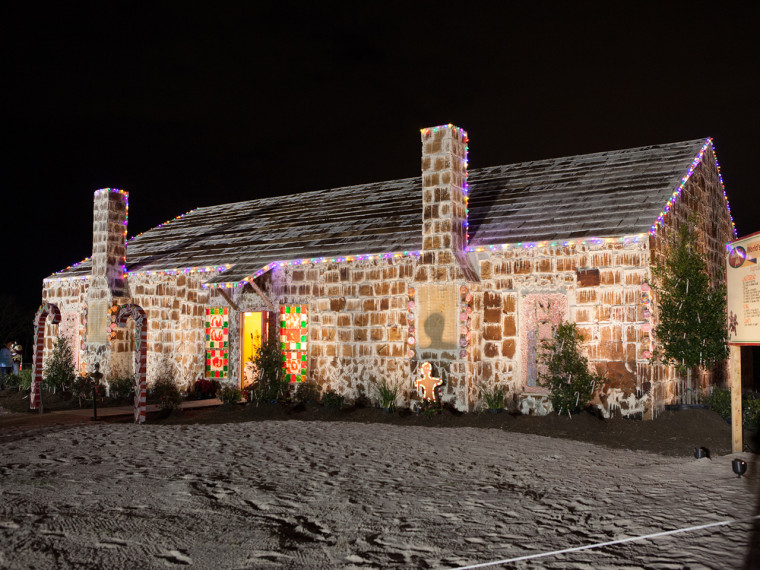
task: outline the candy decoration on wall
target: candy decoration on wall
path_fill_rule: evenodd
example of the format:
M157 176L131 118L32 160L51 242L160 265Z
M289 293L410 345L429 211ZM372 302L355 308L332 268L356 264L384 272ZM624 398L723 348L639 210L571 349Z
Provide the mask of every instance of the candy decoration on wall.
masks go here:
M641 314L643 322L641 326L642 334L641 351L641 357L645 359L652 359L652 349L651 332L652 328L651 319L652 314L651 309L651 287L647 282L641 284L640 301Z
M135 423L140 424L145 422L146 414L146 402L147 384L146 379L147 357L147 318L145 312L140 306L133 304L126 304L117 308L114 320L117 327L125 327L130 317L135 321L135 384L134 415Z
M33 346L33 372L31 386L30 405L30 409L34 410L41 407L40 389L41 385L43 369L43 355L45 335L45 325L49 316L51 324L58 324L61 320L61 316L59 308L54 303L44 303L38 310L35 316L34 323L34 333L35 343Z
M288 305L280 307L280 335L283 365L283 372L285 380L292 383L308 381L308 305Z
M407 319L408 329L407 341L408 347L407 356L410 360L414 358L416 354L415 349L416 338L415 335L415 296L416 292L414 287L408 287Z
M107 340L110 342L116 338L116 331L118 327L117 322L117 315L120 309L119 305L113 305L108 309L109 322L107 336Z
M228 364L229 336L229 309L220 307L212 307L206 309L206 353L205 374L206 378L228 378Z
M474 297L465 284L460 287L461 304L460 302L460 325L459 329L460 335L459 341L460 349L459 354L460 358L467 358L467 350L470 342L471 336L472 317L473 309L472 302Z
M437 401L436 389L443 384L442 378L432 377L432 364L429 362L424 362L419 366L423 377L415 379L414 383L419 395L425 400Z

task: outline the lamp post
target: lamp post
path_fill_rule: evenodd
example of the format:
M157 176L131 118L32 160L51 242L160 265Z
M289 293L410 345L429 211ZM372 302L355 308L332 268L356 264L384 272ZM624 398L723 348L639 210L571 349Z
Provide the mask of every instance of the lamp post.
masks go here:
M97 422L97 388L103 375L99 370L99 363L96 363L94 367L94 372L90 374L93 382L92 386L93 398L93 416L92 420Z

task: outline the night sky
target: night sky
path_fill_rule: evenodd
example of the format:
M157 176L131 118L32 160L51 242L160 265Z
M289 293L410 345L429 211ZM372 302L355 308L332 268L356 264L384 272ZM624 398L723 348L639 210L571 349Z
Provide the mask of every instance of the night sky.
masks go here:
M330 2L212 3L177 3L173 8L137 3L64 3L16 8L2 14L3 77L2 232L6 253L0 295L33 311L39 305L42 278L91 254L93 191L103 186L130 191L129 236L134 235L196 207L289 193L416 176L420 173L420 128L450 122L469 131L471 168L713 136L739 236L760 230L753 171L758 161L759 5L717 2L662 3L544 2L498 2L499 7L485 9L474 2L374 2L352 7Z

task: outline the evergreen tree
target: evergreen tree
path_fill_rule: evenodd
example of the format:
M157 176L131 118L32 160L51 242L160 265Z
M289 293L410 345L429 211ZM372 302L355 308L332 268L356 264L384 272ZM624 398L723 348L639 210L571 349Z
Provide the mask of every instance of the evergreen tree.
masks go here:
M581 353L581 345L583 338L575 323L566 322L560 324L554 329L552 339L542 341L538 361L540 365L538 384L550 389L550 398L554 410L559 414L567 413L569 415L580 412L591 401L595 389L604 385L604 378L590 371L588 361Z
M71 387L76 377L75 370L73 353L71 348L67 339L59 335L56 340L53 349L46 362L43 374L43 382L46 388L53 391L59 390L63 391Z
M696 246L695 219L691 218L688 223L681 225L678 229L675 242L667 253L665 260L654 267L655 283L659 316L659 324L653 329L660 348L659 353L665 363L675 365L681 374L690 372L692 368L699 366L710 369L728 357L726 310L726 289L723 283L711 282L707 269L707 262Z

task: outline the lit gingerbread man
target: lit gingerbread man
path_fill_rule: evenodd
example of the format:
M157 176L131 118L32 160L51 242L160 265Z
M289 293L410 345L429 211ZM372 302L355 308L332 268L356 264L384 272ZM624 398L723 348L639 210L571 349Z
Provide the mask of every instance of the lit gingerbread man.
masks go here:
M443 384L442 379L431 376L432 370L432 365L428 362L423 362L420 366L422 374L422 378L415 379L415 387L418 391L421 386L423 390L422 398L427 400L436 401L436 396L435 389Z

